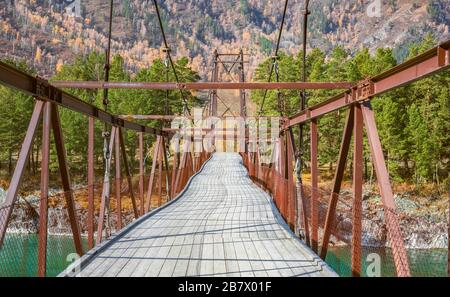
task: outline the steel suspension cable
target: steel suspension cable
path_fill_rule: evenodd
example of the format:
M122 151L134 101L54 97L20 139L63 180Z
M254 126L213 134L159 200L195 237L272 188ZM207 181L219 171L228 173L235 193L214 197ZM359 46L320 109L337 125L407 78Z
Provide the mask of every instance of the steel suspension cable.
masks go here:
M108 39L106 51L105 56L105 60L104 71L105 69L104 77L104 81L107 82L109 81L110 65L111 44L112 34L112 24L113 14L114 0L110 0L109 22L108 31ZM106 162L109 159L110 155L108 141L110 135L107 129L107 125L105 122L104 127L103 135L104 139L104 157ZM107 111L109 102L108 95L108 89L103 89L103 102L104 110ZM108 169L107 166L104 168Z
M110 164L111 154L109 145L110 133L108 130L108 126L105 122L104 127L102 134L104 141L104 147L103 147L105 167L104 176L104 187L103 192L105 199L106 225L106 229L111 230L110 221L109 199L110 197ZM108 29L108 40L105 57L105 63L104 67L105 73L104 81L109 82L110 64L111 47L112 31L112 22L113 16L114 0L110 0L109 24ZM103 95L103 102L104 110L107 111L109 102L108 97L108 90L104 88Z
M209 111L210 115L215 115L213 114L216 109L217 105L217 100L216 94L217 96L217 90L209 90L209 103L210 109ZM215 49L213 53L214 59L213 57L213 62L211 76L211 82L215 82L216 80L216 73L218 70L218 56L217 49ZM215 105L216 103L216 107Z
M160 30L163 38L164 45L165 47L168 52L168 56L170 64L174 74L176 82L179 83L179 78L172 58L170 54L170 50L168 44L165 32L163 26L161 17L158 5L157 0L153 0L154 5L155 7L159 25L160 26ZM186 110L189 115L191 115L187 100L184 94L182 89L179 89L183 101L185 112Z
M303 124L299 124L299 144L296 150L296 161L295 170L297 181L298 188L300 189L299 194L300 195L299 200L303 201L303 193L302 189L303 187L302 172L303 166L302 157L303 135ZM306 83L306 59L307 37L307 26L309 11L309 0L305 0L305 6L303 22L303 41L302 64L302 81ZM306 90L302 88L300 95L301 104L300 109L303 110L306 108ZM304 228L301 232L300 238L301 236L309 246L309 239L308 228L306 223L304 223ZM293 148L296 148L293 138L291 136ZM300 222L296 222L301 226L303 224Z
M308 15L310 14L309 7L309 0L305 0L305 6L303 22L303 41L302 64L302 82L306 82L306 58L307 38L307 33ZM300 94L301 104L300 109L301 111L305 109L306 107L306 90L302 89ZM299 126L299 143L298 152L302 153L301 152L303 140L303 126L301 123Z
M104 67L105 73L104 81L107 82L109 81L110 60L111 46L112 30L112 26L113 10L114 0L110 0L109 24L108 31L108 40L105 58L105 63ZM108 98L108 89L104 89L103 94L103 103L105 111L107 111L108 103L109 103Z
M303 65L302 70L302 82L306 82L306 62L307 32L307 28L308 16L310 13L308 7L309 9L309 0L306 0L305 5L304 17L303 22L303 46L302 61ZM301 110L304 110L306 106L306 91L307 90L303 89L302 90Z
M277 97L278 111L280 115L280 116L284 116L282 100L282 95L280 89L277 89ZM275 68L275 72L276 82L279 82L279 65L277 60L274 61Z
M276 45L275 51L273 57L272 55L272 59L276 59L278 56L279 48L281 40L281 38L284 26L287 9L288 4L288 0L285 0L285 1L282 18L279 32ZM268 90L265 90L264 94L263 99L260 106L259 115L261 115L263 111L266 98ZM272 76L274 69L274 64L272 63L269 74L268 82L271 82Z
M166 51L164 60L165 74L165 81L168 82L169 80L169 55L168 51ZM170 90L166 89L165 96L165 101L164 114L167 115L169 114L169 91Z

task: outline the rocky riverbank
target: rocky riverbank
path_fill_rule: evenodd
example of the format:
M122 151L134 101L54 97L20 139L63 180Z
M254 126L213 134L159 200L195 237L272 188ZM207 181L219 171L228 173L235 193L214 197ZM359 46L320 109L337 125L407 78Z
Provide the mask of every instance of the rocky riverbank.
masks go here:
M448 232L447 228L448 216L448 201L432 201L426 200L426 203L420 199L412 199L410 195L406 194L396 194L394 197L403 237L406 247L410 249L422 249L447 248L448 242ZM363 197L363 216L362 220L363 236L363 245L368 246L381 247L389 245L386 229L383 206L379 195L370 191L365 191ZM352 219L351 208L342 206L338 211L336 230L336 235L340 240L336 239L335 245L351 242L352 226ZM342 196L351 197L351 193L343 191ZM351 201L347 202L351 205Z
M39 208L40 200L39 193L35 192L24 197L19 196L17 201L14 207L8 227L8 232L15 233L38 233L39 227ZM56 235L71 234L71 227L65 202L63 197L50 198L49 202L48 217L48 230L49 234ZM87 209L83 207L80 203L75 202L76 211L80 224L80 229L83 235L87 235ZM122 211L123 226L135 219L133 213L129 211ZM110 215L110 225L113 233L117 222L117 216L113 208ZM0 202L5 200L6 192L0 187ZM50 189L49 196L60 193L60 189ZM94 221L97 221L98 215L96 212Z
M448 201L433 201L427 205L422 202L417 202L407 194L395 194L395 201L400 220L400 224L407 248L422 249L447 248L448 236L447 231L448 209ZM384 220L384 212L380 198L376 193L365 191L363 197L363 245L380 247L388 245ZM24 197L19 197L14 209L8 228L9 232L38 233L39 209L39 191ZM57 201L50 200L49 206L49 234L71 234L69 221L63 198ZM336 234L341 239L335 241L336 246L341 241L347 243L351 242L352 223L351 216L351 209L347 206L347 210L338 209L336 221ZM81 223L80 226L83 234L86 235L87 225L87 209L76 203L77 214ZM129 211L124 211L124 222L129 224L133 219L133 213ZM116 212L112 210L110 218L110 224L113 229L116 224ZM6 192L0 187L0 201L4 200ZM341 193L343 197L352 197L345 190ZM50 189L50 195L58 193L58 189ZM326 209L320 209L321 215L326 213ZM351 206L351 200L346 204Z

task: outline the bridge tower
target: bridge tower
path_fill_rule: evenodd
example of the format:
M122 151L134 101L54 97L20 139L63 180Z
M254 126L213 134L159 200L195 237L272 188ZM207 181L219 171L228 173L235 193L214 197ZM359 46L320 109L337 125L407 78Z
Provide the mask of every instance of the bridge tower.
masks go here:
M222 90L212 89L209 94L208 115L213 117L226 118L230 117L237 118L237 117L246 118L247 114L246 90L242 89L238 90ZM215 49L213 53L213 69L211 75L211 82L223 82L240 83L245 82L245 75L244 64L248 63L244 58L244 52L242 48L236 53L220 53ZM235 137L235 125L239 125L240 129L245 129L245 124L241 123L235 122L227 127L227 121L222 121L222 126L226 131L214 132L216 133L213 139L213 143L219 151L228 151L231 149L236 151L238 147L237 140ZM217 128L216 123L212 123L212 127ZM240 145L242 146L243 139L240 139ZM245 138L245 135L240 136Z
M213 53L213 68L211 76L211 82L245 82L245 75L244 64L249 63L243 59L245 55L242 48L238 53L220 53L215 49ZM245 117L247 114L246 90L242 89L239 92L239 109L237 109L230 93L219 93L218 90L211 90L209 96L210 101L208 107L210 116L217 116L221 117L229 115L234 116L240 116Z

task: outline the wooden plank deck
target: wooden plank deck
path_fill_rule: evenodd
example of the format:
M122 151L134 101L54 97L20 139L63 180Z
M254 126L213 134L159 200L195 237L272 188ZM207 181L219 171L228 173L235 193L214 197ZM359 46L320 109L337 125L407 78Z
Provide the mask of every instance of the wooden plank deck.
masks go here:
M251 276L337 276L335 272L305 245L294 236L283 221L268 195L254 184L249 177L239 154L229 153L215 153L198 174L194 176L178 198L165 206L142 217L111 238L89 252L76 263L63 272L60 276ZM73 269L77 264L80 269L74 273Z

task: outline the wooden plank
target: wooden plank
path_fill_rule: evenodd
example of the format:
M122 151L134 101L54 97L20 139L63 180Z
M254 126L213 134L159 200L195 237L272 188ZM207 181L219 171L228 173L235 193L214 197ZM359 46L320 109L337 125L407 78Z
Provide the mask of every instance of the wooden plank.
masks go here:
M200 259L202 251L202 242L203 236L201 235L194 235L193 238L193 244L187 269L186 275L189 276L199 276L200 272L200 265L201 261Z
M104 276L108 277L115 276L120 273L123 267L127 264L131 257L131 253L135 250L138 245L144 242L141 240L135 240L139 238L145 237L150 230L146 228L140 228L137 232L133 232L122 238L113 247L109 249L109 253L105 253L102 258L104 258L102 262L92 271L91 276Z
M237 277L241 276L240 272L239 271L239 266L236 253L232 239L233 238L227 238L227 240L224 240L224 251L225 263L227 270L227 277Z
M174 239L173 244L168 252L159 274L159 276L173 276L173 273L182 248L182 246L184 242L185 236L174 236Z
M144 276L149 277L154 277L159 275L162 268L164 264L166 258L175 240L176 239L172 236L164 236L163 234L163 240L160 247L159 248L153 259L149 262L148 269L145 274Z
M250 241L246 241L243 243L247 253L248 258L250 262L255 277L266 277L268 276L266 272L265 273L265 268L262 261L261 262L259 254L255 248L252 240L248 240Z
M223 234L214 234L213 238L214 242L213 246L214 264L213 272L214 270L214 276L226 276L227 272L225 257L224 246L222 235Z
M121 276L125 277L130 275L135 274L135 276L143 276L145 272L150 260L152 255L149 251L153 250L149 247L157 246L156 242L157 238L163 236L166 228L155 228L157 225L162 227L168 225L167 220L160 218L161 219L155 218L153 221L151 220L146 224L144 233L140 236L139 240L140 244L133 247L134 251L129 257L128 261L123 264L121 269L117 276Z
M214 253L213 248L213 236L207 234L203 236L202 249L200 267L200 275L203 276L213 276L214 271L213 264Z
M172 275L174 277L182 277L186 276L193 246L194 238L193 236L185 236L181 247L180 250L179 255L174 268Z
M151 263L156 256L159 250L164 243L165 239L164 234L166 228L161 228L168 222L165 220L160 220L161 223L159 225L155 224L149 227L153 230L152 237L154 238L147 240L146 245L146 249L144 255L144 260L140 261L140 263L135 267L133 272L129 275L136 277L141 277L145 275L149 269Z

